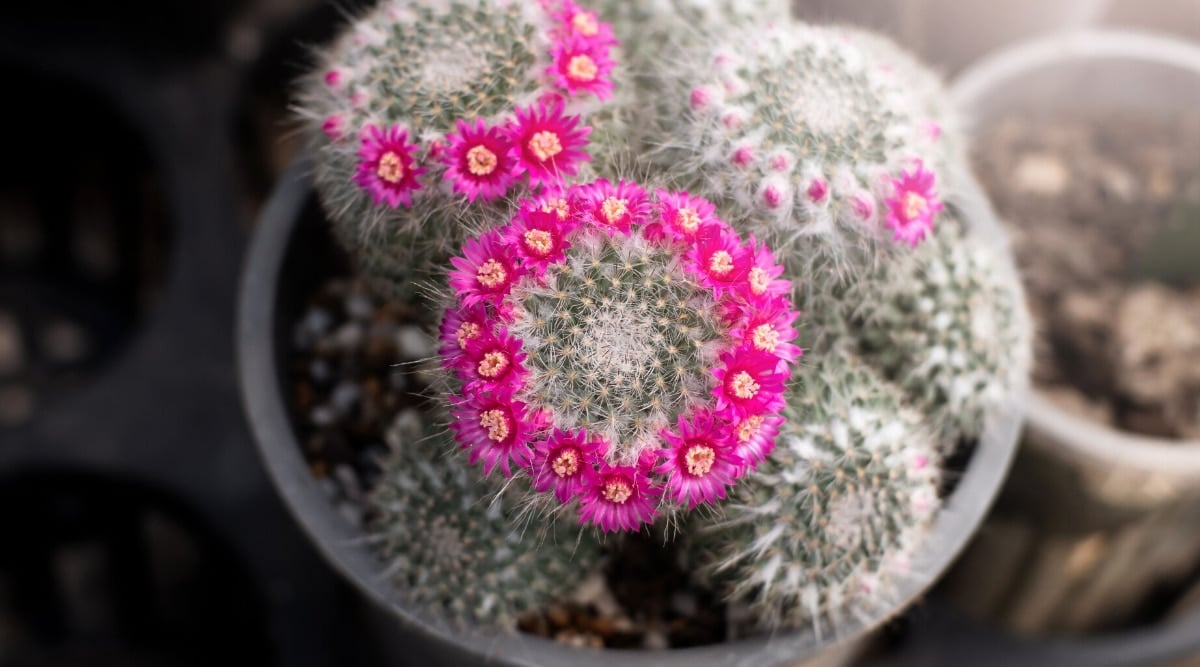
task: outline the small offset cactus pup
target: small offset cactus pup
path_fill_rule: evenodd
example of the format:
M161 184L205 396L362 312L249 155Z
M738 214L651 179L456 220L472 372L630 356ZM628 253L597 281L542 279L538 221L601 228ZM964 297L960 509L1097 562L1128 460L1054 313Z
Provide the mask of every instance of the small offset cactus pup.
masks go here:
M399 592L415 612L449 627L512 633L520 616L566 598L633 533L646 532L678 542L694 586L715 590L749 615L752 632L815 628L822 640L837 638L839 622L895 614L895 584L918 574L910 568L941 508L942 457L975 437L1024 384L1028 366L1029 324L1009 254L978 239L951 175L965 169L964 151L939 80L891 43L868 32L794 24L782 0L654 0L644 3L561 0L383 0L323 53L298 98L314 161L314 182L336 236L370 285L387 297L421 304L439 352L421 371L435 378L424 434L399 441L371 498L375 519L370 536Z

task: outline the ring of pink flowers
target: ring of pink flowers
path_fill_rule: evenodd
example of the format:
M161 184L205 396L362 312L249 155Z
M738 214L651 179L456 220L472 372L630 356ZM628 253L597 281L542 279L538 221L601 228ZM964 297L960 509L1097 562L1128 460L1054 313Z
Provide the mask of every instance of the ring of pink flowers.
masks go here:
M657 456L640 461L637 466L613 466L606 459L608 443L589 438L581 428L566 432L551 429L549 418L530 409L516 397L524 387L525 367L520 363L526 356L520 342L507 354L511 365L501 383L493 384L474 379L468 370L473 362L460 347L455 355L454 332L445 330L447 321L463 322L474 315L482 333L499 343L512 340L506 326L514 321L514 307L508 300L513 286L525 275L540 282L545 272L528 272L510 253L508 267L513 274L501 290L477 300L461 294L443 324L443 365L464 381L462 394L451 399L457 405L471 404L484 399L495 402L497 395L510 397L515 408L508 413L522 412L526 417L523 424L527 429L522 440L497 449L484 465L486 475L499 463L504 476L513 476L508 464L510 458L535 481L539 491L553 493L564 506L586 493L590 480L608 474L624 472L636 476L628 482L640 492L648 493L656 503L667 484L658 482L650 473L662 471L653 464L673 450L658 450ZM540 482L542 478L532 460L540 454L548 457L556 439L588 444L578 451L585 455L582 483L576 484L568 495ZM561 234L561 255L555 263L561 263L572 239L583 233L629 235L629 231L604 225L593 216L580 217L579 194L591 186L572 186L559 201L567 201L572 214L560 222L567 230ZM687 258L695 253L698 239L682 244L678 236L664 232L664 206L648 209L629 228L643 228L647 241L657 248L676 251L680 257ZM707 286L719 308L726 316L737 311L737 319L726 318L727 334L743 329L754 318L756 300L761 302L762 295L734 292L732 297L719 286ZM739 420L731 407L716 411L706 407L688 409L680 419L677 439L683 439L684 423L695 424L704 419L715 420L726 427L724 449L730 453L739 449L737 430ZM782 270L766 247L738 240L754 266L770 265L770 276L776 277ZM781 388L767 403L768 407L759 413L743 416L742 421L759 416L771 428L778 429L783 405ZM757 449L740 458L733 482L756 468L770 450ZM519 221L531 209L528 203L507 225L484 235L489 240L508 239L522 227ZM718 359L736 358L750 346L744 341L731 340L714 356ZM770 285L776 298L787 299L787 311L794 320L789 297L790 283L776 279ZM711 231L737 238L732 228L714 215L705 224ZM799 352L787 339L782 347L795 349L794 357L782 352L775 354L778 368L790 368ZM463 442L460 436L460 445L471 452L473 462L486 457L480 452L489 445L477 442ZM692 261L684 261L683 266L698 287L703 285L702 270ZM728 369L719 363L712 371L719 380ZM471 263L460 256L455 264L461 269ZM621 529L634 529L650 517L634 524L617 526ZM498 246L511 253L513 242ZM551 194L542 196L541 201L548 201L559 195ZM694 202L708 203L698 198L690 198ZM718 497L725 497L723 485ZM666 442L666 429L660 437ZM479 317L482 302L484 317Z

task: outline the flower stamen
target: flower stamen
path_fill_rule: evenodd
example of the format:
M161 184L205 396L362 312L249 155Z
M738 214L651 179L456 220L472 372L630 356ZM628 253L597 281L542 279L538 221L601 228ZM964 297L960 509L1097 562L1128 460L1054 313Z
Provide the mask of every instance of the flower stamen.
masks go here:
M485 176L494 172L498 165L499 160L496 154L485 146L481 145L473 146L467 153L466 157L468 169L470 173L476 176Z
M478 363L478 371L481 376L489 378L493 378L499 376L507 369L510 364L508 355L500 351L495 351L485 354L483 359Z
M379 163L377 169L377 175L386 182L393 184L398 183L404 178L405 170L402 159L394 151L386 151L379 159Z
M528 143L528 148L539 160L544 162L560 154L564 149L559 137L557 133L547 130L543 130L534 134Z
M501 285L508 279L508 274L503 265L495 259L488 259L477 271L477 278L481 284L490 289Z
M730 387L735 397L745 400L753 399L758 393L760 386L748 372L743 371L736 373L730 383Z
M500 442L506 439L509 435L511 430L508 418L501 409L492 409L483 412L480 416L480 426L487 430L487 438L495 442Z

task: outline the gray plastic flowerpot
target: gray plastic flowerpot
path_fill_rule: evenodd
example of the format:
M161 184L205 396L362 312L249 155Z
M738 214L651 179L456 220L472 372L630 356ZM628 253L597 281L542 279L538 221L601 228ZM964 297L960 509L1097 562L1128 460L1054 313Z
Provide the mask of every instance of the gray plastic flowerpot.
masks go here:
M448 633L405 605L361 532L336 512L306 467L282 393L289 328L332 254L326 227L308 183L308 166L302 161L294 165L279 184L258 225L244 266L237 333L241 383L245 405L265 465L295 518L330 563L380 612L373 621L398 649L396 663L416 665L465 665L609 667L613 664L668 667L779 667L844 664L881 624L910 605L944 571L980 523L1008 469L1020 426L1021 397L1016 397L987 427L913 564L913 575L898 583L893 603L875 616L860 618L838 628L838 637L819 640L811 630L736 641L705 647L658 651L577 649L533 636L484 636ZM971 219L980 221L981 232L1002 236L988 205L969 176L955 190L968 193L959 204Z
M998 508L951 578L960 603L975 613L1032 635L1098 631L1163 596L1164 587L1200 572L1200 442L1166 440L1123 432L1068 412L1035 390L1029 406L1026 443L1016 461L1011 481L1002 492ZM1004 116L1043 117L1059 114L1069 118L1097 117L1116 112L1134 112L1150 117L1200 109L1200 45L1149 34L1120 31L1085 31L1046 38L1008 48L976 64L958 79L952 91L960 110L980 128ZM1200 652L1200 632L1190 636L1176 634L1176 653ZM1200 258L1191 263L1192 278L1200 284Z

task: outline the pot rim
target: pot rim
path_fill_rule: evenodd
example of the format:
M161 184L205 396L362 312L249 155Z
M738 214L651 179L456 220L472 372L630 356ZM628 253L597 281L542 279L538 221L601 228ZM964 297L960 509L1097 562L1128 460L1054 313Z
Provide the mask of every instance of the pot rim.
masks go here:
M289 242L313 193L309 184L310 164L303 158L294 163L279 182L257 223L245 261L239 293L237 335L239 382L245 409L262 461L290 512L326 560L376 606L386 611L406 629L447 651L463 650L482 662L509 667L568 664L584 667L610 667L613 659L632 666L675 665L693 667L777 667L836 650L868 635L921 596L947 568L974 533L994 499L1013 459L1022 419L1026 392L1020 390L990 419L957 486L931 524L925 544L912 560L912 575L896 582L895 590L883 612L839 624L835 639L819 638L812 629L671 651L575 649L540 637L454 634L407 608L391 582L381 579L386 566L370 551L361 529L349 525L319 488L302 457L277 377L276 308L279 280ZM962 190L974 204L971 210L986 212L985 226L999 227L981 190L970 176L963 174Z
M1194 73L1200 87L1200 46L1184 40L1149 32L1118 29L1080 29L1034 39L998 50L965 70L951 85L950 94L955 105L964 115L985 102L992 91L1010 84L1019 85L1020 78L1035 70L1058 67L1088 60L1142 62ZM1044 393L1034 388L1028 401L1027 426L1036 439L1066 448L1078 454L1113 465L1166 473L1174 477L1200 476L1200 440L1152 437L1118 429L1077 415L1058 406Z

